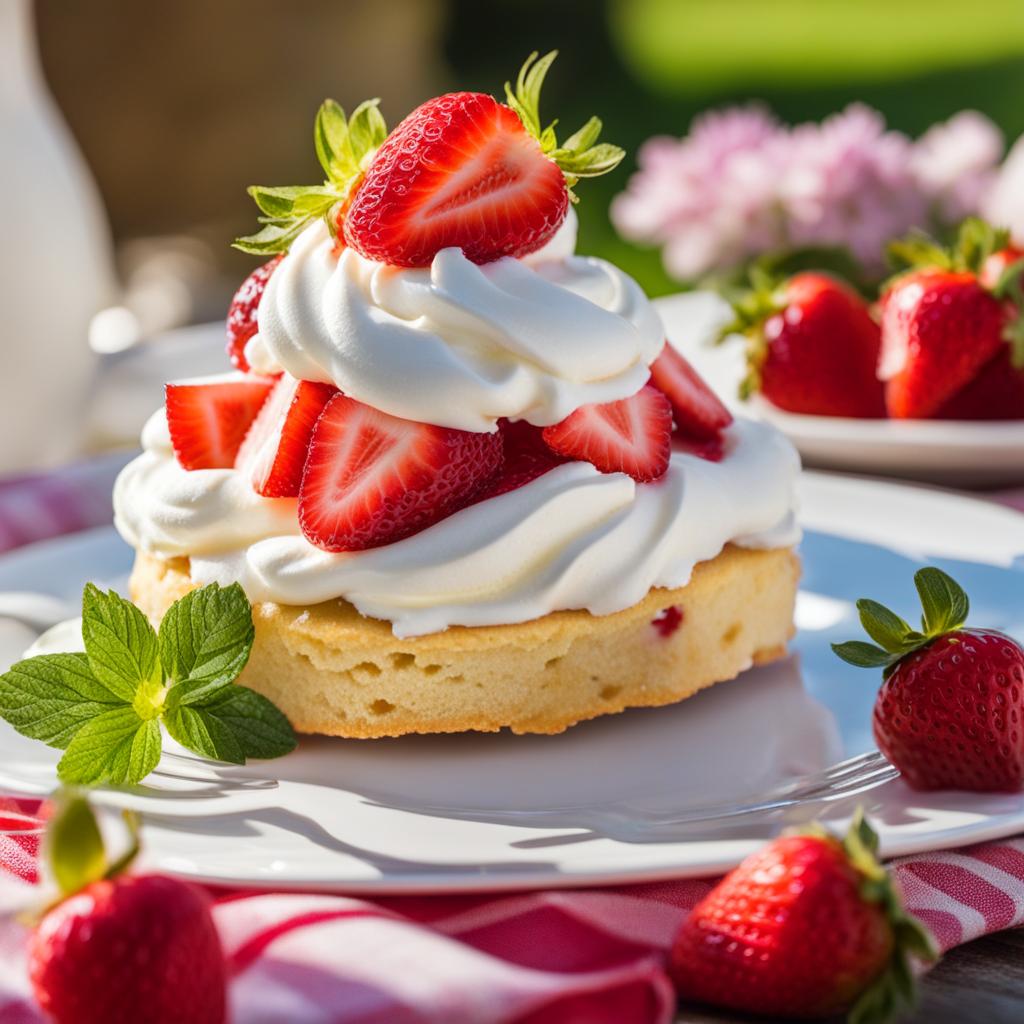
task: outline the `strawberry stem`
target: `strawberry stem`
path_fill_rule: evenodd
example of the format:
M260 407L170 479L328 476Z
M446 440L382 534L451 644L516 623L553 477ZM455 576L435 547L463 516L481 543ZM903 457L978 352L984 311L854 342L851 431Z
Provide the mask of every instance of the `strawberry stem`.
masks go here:
M623 159L625 151L617 146L597 141L603 126L599 118L593 116L578 130L559 145L555 131L558 122L554 121L542 129L539 109L540 93L546 75L559 51L553 50L541 57L536 51L531 53L520 69L514 90L510 82L505 83L506 104L517 114L527 131L539 142L542 152L555 162L563 172L571 198L575 203L576 197L572 190L581 178L600 176L613 170Z

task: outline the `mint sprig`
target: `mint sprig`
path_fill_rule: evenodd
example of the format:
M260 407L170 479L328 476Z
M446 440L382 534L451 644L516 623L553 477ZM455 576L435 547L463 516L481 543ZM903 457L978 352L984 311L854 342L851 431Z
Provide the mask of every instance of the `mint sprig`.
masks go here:
M273 703L260 694L235 682L248 660L255 637L250 605L238 583L222 589L216 583L191 592L170 606L157 632L138 608L112 591L104 592L89 583L82 594L84 653L46 654L21 661L0 677L0 716L22 734L64 751L57 772L62 782L83 785L133 785L145 778L159 763L162 745L161 723L176 741L205 758L241 764L248 758L275 758L293 750L297 741L289 721Z
M286 252L301 232L320 217L325 219L333 237L337 230L336 207L346 199L387 134L386 124L378 109L379 99L373 99L360 104L349 119L339 104L328 98L319 108L314 127L314 142L317 156L326 177L322 184L303 186L251 186L248 190L260 210L259 222L264 226L256 234L235 239L234 247L250 254L263 255Z
M916 629L886 607L873 600L862 598L857 603L861 624L874 643L852 641L831 645L834 653L849 664L865 668L883 668L885 678L890 675L900 660L937 638L963 626L969 614L969 600L963 589L949 575L934 567L926 567L915 573L914 580L923 608L920 630Z
M613 170L623 159L625 151L616 145L597 142L603 126L601 120L594 116L560 145L555 132L557 120L542 128L539 110L540 94L545 77L558 52L554 50L540 57L537 52L531 53L521 68L514 89L510 82L505 83L506 103L518 116L526 129L539 143L543 152L558 165L563 172L570 196L575 203L576 197L572 190L580 178L600 176Z

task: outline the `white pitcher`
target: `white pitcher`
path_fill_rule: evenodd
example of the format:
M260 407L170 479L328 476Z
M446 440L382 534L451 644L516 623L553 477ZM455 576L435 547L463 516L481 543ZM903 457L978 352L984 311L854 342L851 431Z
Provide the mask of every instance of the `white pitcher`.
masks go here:
M116 295L110 238L105 214L92 179L46 87L39 65L31 0L0 0L0 195L4 196L3 237L0 241L0 474L51 465L79 451L82 413L92 379L94 360L86 339L90 317Z

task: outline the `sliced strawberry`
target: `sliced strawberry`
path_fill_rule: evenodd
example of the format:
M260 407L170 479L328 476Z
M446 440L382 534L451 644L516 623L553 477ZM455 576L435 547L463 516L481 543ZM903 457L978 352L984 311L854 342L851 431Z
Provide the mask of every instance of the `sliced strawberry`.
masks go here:
M503 419L499 424L503 447L503 460L499 471L485 486L475 500L480 501L512 491L522 487L568 460L552 451L544 441L542 429L523 421L511 422Z
M187 470L222 468L232 467L242 442L273 387L273 379L255 376L228 375L203 381L166 384L166 413L173 447L179 463Z
M625 472L639 482L653 481L663 475L668 467L671 451L672 408L667 397L654 387L647 385L641 391L627 399L604 404L583 406L558 424L544 428L543 438L553 451L568 458L591 462L601 473Z
M699 439L712 439L717 437L720 431L731 424L733 420L731 413L683 355L666 342L662 351L651 367L651 383L669 399L677 428L683 435Z
M726 454L724 439L720 436L711 439L701 440L686 438L677 433L673 439L673 450L693 455L710 462L721 462Z
M501 435L460 431L396 418L339 394L328 402L315 427L300 490L298 515L303 532L312 544L329 551L354 551L384 545L414 534L468 505L497 470L503 457Z
M244 373L250 369L244 354L245 346L257 330L257 310L263 294L270 277L284 255L279 255L254 271L246 278L234 296L230 305L226 322L227 344L227 351L232 364Z
M250 474L256 492L267 497L297 497L303 472L315 424L328 401L337 393L338 389L330 384L299 380L285 375L275 384L273 392L252 424L238 453L235 466Z
M564 218L570 201L564 175L511 109L483 93L451 93L426 102L405 118L378 150L344 217L346 243L368 258L393 265L426 267L441 248L460 247L469 259L481 264L504 256L520 256L540 248L554 234Z

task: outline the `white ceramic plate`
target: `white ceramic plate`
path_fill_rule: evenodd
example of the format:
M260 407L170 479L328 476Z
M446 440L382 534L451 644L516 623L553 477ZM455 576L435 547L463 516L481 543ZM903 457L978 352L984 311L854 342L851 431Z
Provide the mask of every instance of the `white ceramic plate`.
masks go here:
M727 306L712 292L692 292L661 299L657 303L669 337L735 411L771 421L793 441L808 465L861 472L888 474L952 485L994 485L1024 481L1024 419L1013 422L896 421L810 416L785 413L756 398L747 404L739 402L736 391L745 373L743 341L736 337L717 347L710 343L718 331L731 317Z
M798 613L800 632L789 661L755 670L671 708L639 710L579 725L562 736L468 735L373 741L309 739L285 760L227 769L168 755L145 789L96 795L105 804L134 806L146 814L146 859L162 870L227 884L376 892L447 891L604 884L708 874L729 868L780 825L779 813L757 813L672 825L665 822L711 806L721 811L770 797L793 780L873 749L868 720L878 679L838 662L828 642L858 635L852 601L867 593L909 613L913 604L912 571L925 562L939 564L961 580L973 597L974 620L1024 637L1024 517L996 506L940 492L808 473L802 484L805 577ZM956 845L1024 830L1024 797L946 793L921 796L895 779L861 794L890 855ZM39 591L74 603L85 580L118 581L129 567L130 553L110 529L38 546L0 559L0 591ZM53 787L55 752L22 738L0 722L0 787L42 793ZM0 658L13 659L34 635L32 623L0 619ZM50 600L24 606L25 621L61 611ZM830 809L837 822L853 809L849 801Z

